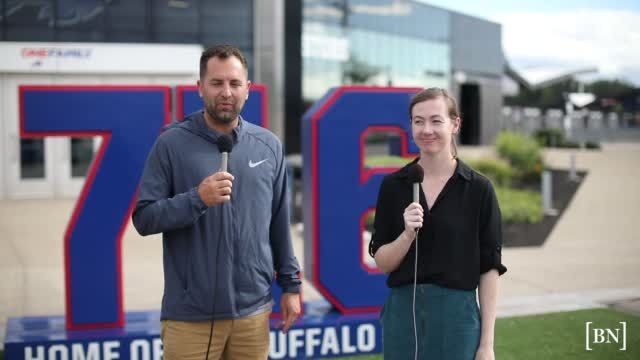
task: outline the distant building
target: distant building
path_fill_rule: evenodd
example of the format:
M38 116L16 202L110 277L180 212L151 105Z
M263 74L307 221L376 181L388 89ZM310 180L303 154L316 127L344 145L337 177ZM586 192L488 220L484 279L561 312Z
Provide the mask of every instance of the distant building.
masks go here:
M127 58L128 65L121 68L93 64L90 71L62 71L28 56L17 56L17 65L2 57L0 61L0 98L4 105L0 110L0 198L39 198L76 196L97 145L97 140L86 138L19 139L16 91L20 84L57 84L160 83L170 85L194 83L197 77L197 55L201 49L212 44L229 43L238 46L248 57L251 81L268 85L269 126L284 142L287 153L300 153L300 119L307 107L331 87L343 84L364 84L380 86L445 87L459 100L464 123L459 141L463 144L486 144L492 142L499 129L502 104L502 82L504 63L499 24L410 0L312 0L296 1L274 0L173 0L160 2L149 0L114 1L110 0L43 0L35 2L5 0L0 7L0 51L29 51L45 48L77 48L105 49L104 45L126 44L107 55L116 59ZM180 55L172 50L150 50L151 57L133 55L153 44L189 45L189 50ZM100 60L94 57L89 62Z
M283 1L267 0L209 0L205 1L185 0L156 1L146 0L85 0L79 1L61 0L21 1L4 0L0 2L0 99L0 193L0 199L51 198L75 197L79 192L100 138L80 137L19 138L18 86L34 84L44 85L63 84L96 85L121 84L138 85L157 84L170 86L192 84L197 80L199 56L206 45L225 43L236 45L244 52L250 64L250 78L255 82L269 84L270 103L270 119L282 119L282 82L273 80L282 73L283 61L282 39ZM283 136L282 121L272 121L273 130Z
M483 144L492 142L499 128L502 104L502 76L505 62L502 49L500 24L446 10L415 1L391 0L366 1L362 0L305 0L302 6L302 70L300 75L302 86L302 97L307 104L319 99L330 87L345 84L365 84L381 86L391 86L442 87L450 90L458 100L463 116L463 124L460 140L462 144Z

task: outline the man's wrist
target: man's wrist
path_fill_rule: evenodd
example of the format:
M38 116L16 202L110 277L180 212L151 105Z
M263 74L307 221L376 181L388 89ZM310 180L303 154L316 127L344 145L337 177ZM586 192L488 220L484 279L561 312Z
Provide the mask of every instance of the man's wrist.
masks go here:
M299 294L300 292L300 286L290 286L283 289L283 293L292 294Z

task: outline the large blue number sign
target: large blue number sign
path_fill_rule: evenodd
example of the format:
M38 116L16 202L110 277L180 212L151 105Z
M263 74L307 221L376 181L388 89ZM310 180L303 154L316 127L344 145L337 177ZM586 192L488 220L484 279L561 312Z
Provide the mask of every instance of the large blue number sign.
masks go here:
M80 86L21 86L20 91L20 124L22 137L70 136L102 136L103 142L92 164L65 234L64 244L66 293L66 323L68 329L81 329L111 327L120 327L124 325L122 294L121 255L121 237L128 223L134 200L134 196L147 154L163 125L169 121L170 88L163 86L129 87Z
M146 157L161 128L170 118L170 88L162 86L137 87L51 86L42 87L26 86L20 88L21 137L66 136L102 136L103 143L91 167L65 236L65 256L67 295L66 320L56 316L8 319L5 357L13 359L160 359L159 312L123 313L122 297L120 241L131 212L136 190ZM365 137L374 132L394 132L401 137L395 152L409 157L418 150L409 140L408 103L417 89L357 87L343 87L331 91L305 114L303 126L305 247L307 264L305 274L330 303L305 303L306 313L286 335L273 328L278 320L272 320L270 359L337 357L380 352L382 348L377 312L387 291L382 274L366 266L362 254L363 216L374 207L382 176L394 169L367 168L364 163ZM247 120L266 127L266 87L254 86L242 113ZM202 104L195 87L181 86L176 89L176 118L182 118L186 114L201 108ZM278 303L279 289L274 286L274 297ZM108 327L117 328L86 331L73 331Z
M408 107L411 97L418 89L399 88L341 87L331 91L304 114L303 133L303 145L304 167L303 172L304 192L305 274L327 300L343 313L355 313L377 311L383 303L387 290L383 275L368 268L362 258L362 235L364 214L374 208L378 191L383 175L395 169L367 169L364 164L366 135L375 131L395 132L401 136L402 155L409 156L418 151L416 146L408 141L409 130Z

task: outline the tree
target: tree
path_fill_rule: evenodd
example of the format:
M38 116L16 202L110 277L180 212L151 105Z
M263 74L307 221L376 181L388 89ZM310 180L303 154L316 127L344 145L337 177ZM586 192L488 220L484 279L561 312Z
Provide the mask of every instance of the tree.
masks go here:
M369 79L377 75L380 71L380 69L365 62L360 60L354 56L352 56L345 65L345 69L343 74L343 78L349 81L350 84L366 84Z
M543 109L554 108L564 108L565 99L564 94L578 91L580 85L572 76L571 78L555 83L531 90L527 89L523 89L515 96L505 97L505 105L512 106L520 106L535 107ZM593 93L598 100L607 98L617 98L628 94L635 90L633 85L617 79L615 80L600 80L584 85L584 91ZM593 106L600 102L598 101Z
M601 80L595 81L585 86L585 91L593 93L598 98L614 98L625 95L629 93L634 90L634 86L627 82L616 79L612 81L606 80Z

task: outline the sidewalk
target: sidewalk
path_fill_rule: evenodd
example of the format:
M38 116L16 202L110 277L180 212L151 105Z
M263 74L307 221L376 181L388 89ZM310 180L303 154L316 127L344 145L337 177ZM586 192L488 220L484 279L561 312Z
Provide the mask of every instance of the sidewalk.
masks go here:
M502 279L499 314L512 315L566 310L617 303L640 298L640 234L637 224L640 219L640 187L637 182L640 177L640 144L604 144L602 151L575 151L577 168L588 171L586 178L543 246L536 248L503 248L503 261L510 270ZM545 151L545 162L552 168L569 168L571 150L557 150ZM490 154L490 149L464 148L461 155L474 156ZM627 301L625 309L640 312L640 301Z
M590 172L569 206L543 246L539 248L503 248L503 261L510 270L501 279L501 293L498 312L500 316L508 316L570 310L614 304L627 311L640 313L640 233L634 225L640 221L640 166L640 144L606 144L601 152L577 151L577 166ZM0 344L3 343L7 317L38 315L64 315L63 235L74 204L73 200L51 200L15 201L0 201L0 273L4 274L0 287ZM141 238L130 225L124 235L122 247L124 304L126 311L159 309L162 293L162 249L160 235ZM546 152L546 160L552 167L565 168L569 165L569 150L554 150ZM299 260L303 264L303 243L298 230L293 228L294 243ZM461 156L470 156L490 152L488 148L461 148ZM319 295L309 284L304 283L304 295L307 300L317 299Z
M640 185L638 187L640 150L640 144L605 144L602 152L577 151L577 167L588 171L586 178L578 190L569 206L543 246L535 249L516 248L504 250L503 259L511 271L503 282L504 296L534 295L567 291L572 292L593 289L605 289L640 288L640 233L636 225L640 219ZM554 168L568 167L571 150L554 150L546 152L545 161Z

